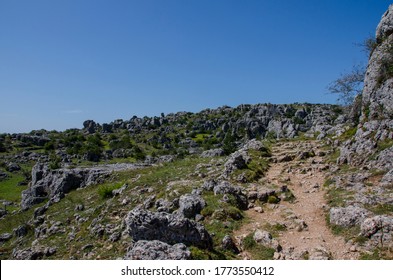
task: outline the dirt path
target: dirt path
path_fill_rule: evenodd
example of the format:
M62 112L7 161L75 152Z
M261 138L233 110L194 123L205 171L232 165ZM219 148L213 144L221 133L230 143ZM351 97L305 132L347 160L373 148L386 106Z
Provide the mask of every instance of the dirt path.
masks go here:
M332 234L326 223L326 202L324 198L325 192L323 188L327 170L329 166L324 163L324 155L318 145L318 141L303 141L301 142L291 142L277 143L273 148L273 162L264 180L258 183L254 188L264 188L274 186L274 188L285 186L294 194L296 201L290 202L281 200L279 204L264 204L262 214L260 208L252 208L246 211L246 216L250 221L235 233L238 241L245 236L259 229L271 232L282 248L282 252L274 254L276 259L323 259L327 258L338 259L356 259L358 255L352 247L342 238ZM247 252L243 252L244 259L250 257Z

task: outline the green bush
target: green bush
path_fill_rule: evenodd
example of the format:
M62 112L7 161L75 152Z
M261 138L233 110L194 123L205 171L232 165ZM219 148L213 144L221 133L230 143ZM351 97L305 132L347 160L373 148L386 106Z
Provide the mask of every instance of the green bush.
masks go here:
M116 189L118 189L124 184L122 183L123 184L109 185L105 185L101 186L98 188L98 192L99 196L103 199L112 198L113 196L112 191Z
M267 202L270 204L275 204L279 203L279 198L275 197L277 196L272 195L271 194L268 198Z

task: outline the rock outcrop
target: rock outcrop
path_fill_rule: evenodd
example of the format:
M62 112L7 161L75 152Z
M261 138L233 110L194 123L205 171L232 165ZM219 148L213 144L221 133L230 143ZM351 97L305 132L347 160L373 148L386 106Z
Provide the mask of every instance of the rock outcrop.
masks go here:
M193 245L202 248L212 248L213 243L211 237L202 224L196 222L179 216L179 215L162 212L153 212L146 210L136 208L129 212L125 220L125 223L127 227L127 231L134 241L145 240L158 240L172 245L178 243L183 243L186 245Z
M138 166L133 164L125 164L105 165L89 168L79 168L69 169L65 168L53 170L49 169L48 165L40 163L37 163L32 170L32 181L29 188L22 192L22 197L21 206L23 210L29 209L34 205L42 202L46 200L55 198L60 199L67 193L73 189L82 188L100 182L110 175L112 171L116 171L139 168Z
M380 143L393 138L393 73L389 70L393 62L393 36L392 32L393 20L393 5L391 5L388 10L383 16L381 21L376 30L376 45L370 56L368 65L364 81L364 86L362 94L362 109L358 127L354 138L344 143L341 149L341 154L338 163L348 163L354 165L359 165L365 163L369 157L378 151L377 149ZM381 165L382 169L389 170ZM389 155L391 157L393 154L391 151Z
M137 241L127 253L124 258L126 260L188 260L191 256L190 252L184 244L180 243L172 245L156 240L150 241L145 240Z

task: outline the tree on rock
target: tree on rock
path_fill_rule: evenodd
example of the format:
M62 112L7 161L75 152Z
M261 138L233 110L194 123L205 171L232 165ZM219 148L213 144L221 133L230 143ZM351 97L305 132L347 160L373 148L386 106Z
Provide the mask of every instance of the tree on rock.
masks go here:
M365 67L358 65L353 67L351 72L343 74L336 80L329 84L328 89L330 93L337 94L339 95L338 102L346 106L352 105L356 97L361 94L363 87L363 83L365 75Z

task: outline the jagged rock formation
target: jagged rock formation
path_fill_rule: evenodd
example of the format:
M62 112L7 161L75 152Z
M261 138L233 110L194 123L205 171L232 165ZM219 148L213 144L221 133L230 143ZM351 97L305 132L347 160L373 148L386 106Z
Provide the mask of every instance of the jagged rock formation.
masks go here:
M393 74L390 69L393 62L393 36L392 32L393 16L393 5L391 5L388 10L383 16L376 30L376 45L370 56L364 82L364 86L362 94L362 110L360 120L356 134L354 138L345 143L341 149L341 155L339 159L339 163L349 163L355 165L359 165L367 161L369 156L376 152L379 143L393 138ZM381 158L377 158L376 162L372 162L373 167L380 162L385 162L386 155ZM383 164L379 164L380 167L388 171L392 167L391 165L383 166ZM393 154L393 150L392 149L385 151L391 159Z
M174 214L172 214L161 212L151 212L146 210L135 208L134 210L130 211L125 220L128 232L134 241L145 240L158 240L170 244L183 243L187 245L192 245L203 248L212 248L212 240L209 234L201 224Z
M62 199L66 193L73 189L81 188L98 183L110 175L114 171L118 171L138 168L138 166L134 164L103 165L98 167L86 168L63 169L51 170L49 169L48 165L39 163L32 168L32 180L29 188L22 192L21 209L26 210L35 204L45 201L47 199Z

